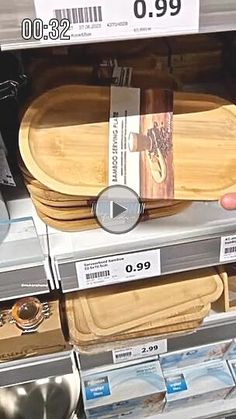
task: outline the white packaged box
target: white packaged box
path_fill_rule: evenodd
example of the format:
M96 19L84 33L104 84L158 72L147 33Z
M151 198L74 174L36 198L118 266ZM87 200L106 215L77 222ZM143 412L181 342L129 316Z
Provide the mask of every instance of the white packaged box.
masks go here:
M162 412L164 406L166 390L165 383L159 361L150 361L129 366L125 366L98 372L82 372L82 388L85 412L87 418L114 418L120 415L127 415L131 418L141 418Z
M180 408L186 407L190 405L195 405L199 403L209 402L223 399L227 396L234 386L234 381L228 366L227 361L212 361L199 364L197 364L191 367L180 368L173 370L168 370L164 373L167 389L165 411L169 411Z
M194 364L199 363L207 362L219 359L219 360L223 360L226 353L229 349L232 342L232 340L228 340L211 344L194 347L183 350L177 351L160 356L160 363L163 370L181 368L194 365Z
M227 398L236 398L236 357L235 359L229 360L228 363L232 376L234 380L234 387L230 393L228 394Z
M230 359L236 360L236 339L234 339L231 343L231 344L228 350L226 355L227 359L232 360Z

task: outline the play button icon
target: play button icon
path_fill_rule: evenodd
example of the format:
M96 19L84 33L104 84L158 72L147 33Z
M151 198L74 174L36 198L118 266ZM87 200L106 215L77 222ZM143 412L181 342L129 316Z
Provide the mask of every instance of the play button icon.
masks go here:
M115 218L119 216L126 211L127 211L127 208L124 207L117 203L113 201L111 202L110 203L110 218L114 219Z
M143 208L138 196L133 190L125 186L112 186L107 188L100 194L94 207L94 213L98 222L102 228L108 232L115 234L119 234L126 233L134 228L140 220Z

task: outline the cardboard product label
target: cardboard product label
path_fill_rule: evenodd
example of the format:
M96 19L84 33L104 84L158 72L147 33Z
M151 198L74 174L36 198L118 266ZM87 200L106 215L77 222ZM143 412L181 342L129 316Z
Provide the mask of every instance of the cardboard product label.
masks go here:
M143 198L150 199L174 199L174 194L173 145L172 140L173 104L173 92L166 90L157 90L153 89L145 90L134 88L117 87L111 86L111 99L109 133L109 186L114 185L121 185L129 187Z

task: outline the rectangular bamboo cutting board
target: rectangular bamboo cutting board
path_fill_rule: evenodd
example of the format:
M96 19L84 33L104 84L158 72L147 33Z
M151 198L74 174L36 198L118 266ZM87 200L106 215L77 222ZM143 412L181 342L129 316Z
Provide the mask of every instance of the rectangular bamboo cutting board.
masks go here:
M111 87L83 86L75 85L59 87L44 94L35 100L26 112L21 124L19 145L22 158L29 172L38 180L52 190L62 193L80 196L97 196L109 183L108 166L110 102ZM170 148L168 160L157 147L151 157L147 149L138 152L142 161L141 168L145 165L145 179L141 186L140 197L147 199L157 199L216 200L226 193L236 191L236 107L223 99L209 95L175 92L173 100L174 110L172 144ZM145 136L155 121L161 126L162 122L159 114L157 121L153 120L153 104L156 104L156 90L148 89L141 94L144 99L142 110L144 116L141 120L141 132L136 134Z
M74 344L86 344L90 341L95 341L114 340L125 339L130 334L137 337L144 336L149 333L155 333L157 328L173 326L179 324L183 324L186 326L186 322L202 322L203 320L209 312L210 308L210 304L200 307L192 307L189 311L181 312L175 316L161 319L155 319L151 322L142 325L142 319L140 319L140 324L138 327L127 330L125 330L121 333L103 337L95 334L91 332L87 323L85 314L84 313L77 293L75 293L66 295L66 304L65 302L67 320L69 329L70 339Z
M194 306L199 306L208 304L218 299L222 293L223 287L221 280L215 269L204 269L196 271L166 276L162 277L161 280L154 279L142 281L142 284L122 284L99 289L81 291L78 297L85 315L90 330L97 335L103 336L121 332L139 326L140 322L146 323L154 319L162 319L177 313L180 305L182 311L187 310Z

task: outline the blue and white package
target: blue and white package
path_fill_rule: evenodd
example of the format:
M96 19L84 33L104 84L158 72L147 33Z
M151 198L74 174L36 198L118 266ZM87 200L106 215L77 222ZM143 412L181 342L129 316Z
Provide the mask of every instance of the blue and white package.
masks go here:
M232 340L228 340L216 343L194 347L179 351L177 351L160 356L160 363L163 370L170 369L187 367L198 363L208 362L216 359L223 360L226 353L230 347Z
M236 340L234 339L231 343L231 344L228 350L226 355L227 359L234 359L235 361L236 357Z
M234 387L230 393L228 394L227 398L236 398L236 356L235 359L229 360L228 363L232 376L233 377L235 386Z
M127 415L133 419L141 418L162 412L164 406L166 390L165 383L160 365L158 361L151 361L107 370L103 370L99 372L82 372L82 389L85 412L87 418L114 418L120 415Z
M170 411L176 409L185 407L189 405L193 406L199 403L214 401L219 399L223 399L227 396L234 386L234 381L230 372L227 361L214 361L206 362L189 367L180 368L172 370L166 370L164 374L167 389L165 411Z

